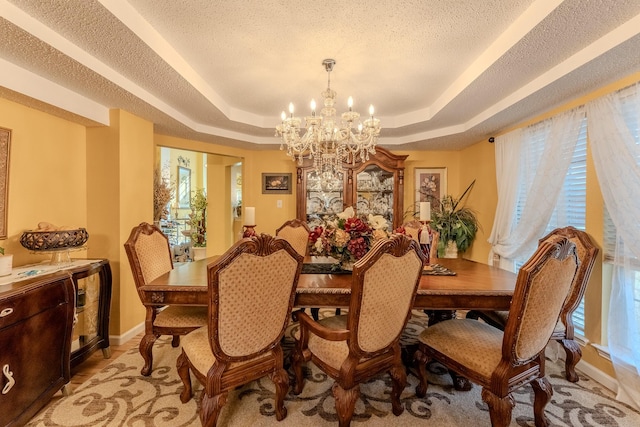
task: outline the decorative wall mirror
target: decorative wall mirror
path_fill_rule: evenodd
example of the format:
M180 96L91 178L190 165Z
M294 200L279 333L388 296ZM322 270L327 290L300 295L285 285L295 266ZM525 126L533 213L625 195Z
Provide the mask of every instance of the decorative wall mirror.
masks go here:
M178 207L181 209L186 209L190 207L191 189L191 170L188 168L182 166L178 166Z

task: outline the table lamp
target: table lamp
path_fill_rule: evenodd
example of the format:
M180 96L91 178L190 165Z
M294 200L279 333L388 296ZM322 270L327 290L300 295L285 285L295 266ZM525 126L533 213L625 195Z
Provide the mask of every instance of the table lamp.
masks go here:
M242 237L244 238L251 237L256 235L254 228L256 227L255 220L255 207L245 207L245 224L243 227L243 233Z

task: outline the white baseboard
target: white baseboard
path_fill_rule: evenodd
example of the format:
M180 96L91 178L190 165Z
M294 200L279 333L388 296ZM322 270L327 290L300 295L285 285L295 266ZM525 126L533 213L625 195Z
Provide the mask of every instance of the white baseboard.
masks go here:
M612 377L588 363L581 359L576 366L576 369L582 372L588 376L616 394L618 393L618 389L619 387L617 379Z
M126 343L131 339L142 332L144 332L144 321L137 325L123 334L119 335L109 335L110 344L115 345L122 345Z

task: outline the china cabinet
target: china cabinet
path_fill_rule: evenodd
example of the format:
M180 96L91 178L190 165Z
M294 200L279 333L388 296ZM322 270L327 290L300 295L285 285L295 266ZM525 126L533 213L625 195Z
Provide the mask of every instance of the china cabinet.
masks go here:
M343 162L343 170L331 176L323 176L313 168L313 161L307 158L297 170L296 218L306 221L311 229L326 219L342 211L347 207L352 206L358 215L381 215L387 219L389 230L394 229L402 225L404 189L404 162L407 155L397 155L377 146L375 155L371 155L367 162L358 161L354 164Z

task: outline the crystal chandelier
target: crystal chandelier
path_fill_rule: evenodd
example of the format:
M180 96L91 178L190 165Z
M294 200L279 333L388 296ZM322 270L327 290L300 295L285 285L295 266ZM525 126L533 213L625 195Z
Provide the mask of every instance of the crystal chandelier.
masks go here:
M281 150L286 146L288 156L298 160L300 166L305 156L312 159L314 168L322 175L326 177L333 177L342 167L343 161L355 164L357 157L364 161L369 160L369 154L375 154L375 148L381 128L379 119L374 118L374 110L372 104L369 109L369 118L359 123L360 114L352 109L353 101L350 96L348 100L348 111L342 114L339 121L334 107L336 94L330 87L330 74L336 62L332 59L325 59L322 63L328 75L327 89L320 93L324 99L324 105L318 117L316 113L316 100L311 100L311 115L305 118L305 127L301 128L302 119L294 116L294 105L289 103L289 116L283 111L281 117L281 124L276 127L276 136L281 137ZM302 130L307 131L301 135Z

